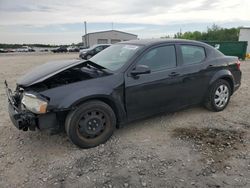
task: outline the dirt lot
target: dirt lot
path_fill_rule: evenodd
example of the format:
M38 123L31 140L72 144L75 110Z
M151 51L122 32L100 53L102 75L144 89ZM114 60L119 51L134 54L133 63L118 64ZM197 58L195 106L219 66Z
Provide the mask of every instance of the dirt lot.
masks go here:
M250 62L243 62L242 66L243 76L242 85L239 91L232 96L229 106L222 112L216 113L208 111L201 107L192 108L175 113L162 115L133 123L115 132L114 136L105 144L92 149L84 150L79 149L69 142L65 134L51 136L44 132L20 132L11 124L7 112L7 104L3 84L0 84L0 187L111 187L239 187L250 187L250 86ZM14 88L16 79L29 69L50 60L76 58L78 54L25 54L23 55L0 55L0 81L7 79Z

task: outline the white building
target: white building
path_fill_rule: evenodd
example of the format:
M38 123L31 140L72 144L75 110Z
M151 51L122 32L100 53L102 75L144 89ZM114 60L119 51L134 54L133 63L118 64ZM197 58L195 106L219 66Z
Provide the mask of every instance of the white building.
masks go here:
M240 29L239 40L240 41L248 41L247 52L247 54L250 54L250 27L244 27Z
M88 47L90 47L96 44L113 44L118 42L132 40L137 39L137 35L120 31L116 30L106 30L108 31L104 31L89 33L83 36L82 37L83 46Z

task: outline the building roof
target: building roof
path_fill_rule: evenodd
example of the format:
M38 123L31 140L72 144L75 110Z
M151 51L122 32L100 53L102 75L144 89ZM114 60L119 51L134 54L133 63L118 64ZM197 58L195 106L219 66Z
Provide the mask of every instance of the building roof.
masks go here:
M137 37L139 35L137 35L130 33L125 32L117 30L108 30L104 31L100 31L96 32L87 33L87 35L101 33L112 32L112 31L121 33L135 36ZM85 36L84 34L83 37Z

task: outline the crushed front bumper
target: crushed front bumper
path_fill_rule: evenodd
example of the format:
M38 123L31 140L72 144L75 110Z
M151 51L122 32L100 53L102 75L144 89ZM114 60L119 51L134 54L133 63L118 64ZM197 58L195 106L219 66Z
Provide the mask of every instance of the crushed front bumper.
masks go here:
M29 129L34 131L37 126L36 119L35 115L29 112L18 112L13 104L9 103L8 108L9 115L12 122L15 126L17 128L20 130L28 131L27 130Z
M28 129L33 130L35 130L36 126L36 118L35 114L32 113L27 111L23 111L18 108L18 104L17 100L14 96L12 92L8 87L7 81L5 81L6 90L6 94L8 99L8 110L10 118L13 124L20 130L22 130L27 131Z
M8 87L8 85L6 81L5 82L6 90L6 94L8 98L8 110L10 118L12 122L15 126L17 129L25 131L29 130L33 131L37 128L42 130L43 129L57 129L59 128L59 124L58 122L56 113L49 113L37 115L27 110L22 110L18 104L19 103L12 92Z

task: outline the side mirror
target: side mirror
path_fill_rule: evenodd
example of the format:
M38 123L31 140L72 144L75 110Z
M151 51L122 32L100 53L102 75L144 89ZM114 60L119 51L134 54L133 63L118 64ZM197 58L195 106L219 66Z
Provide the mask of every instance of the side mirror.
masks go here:
M149 74L151 71L148 66L144 65L137 65L131 72L130 74L133 76L137 76L143 74Z

